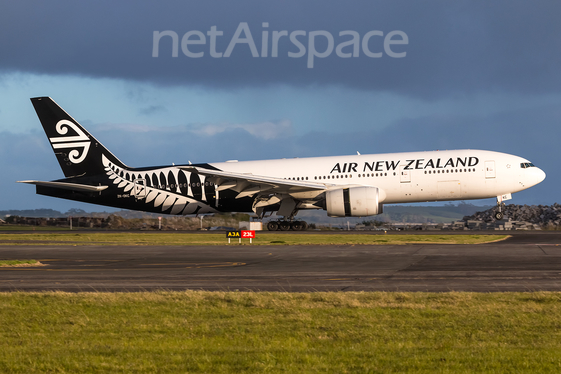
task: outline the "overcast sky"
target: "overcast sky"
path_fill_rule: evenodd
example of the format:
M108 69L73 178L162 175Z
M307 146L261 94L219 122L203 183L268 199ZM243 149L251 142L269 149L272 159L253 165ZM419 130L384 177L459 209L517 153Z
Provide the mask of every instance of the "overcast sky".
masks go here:
M538 186L512 196L517 204L554 204L557 200L559 145L561 134L561 4L557 1L346 1L94 1L22 1L2 3L0 15L0 149L1 191L0 210L50 208L64 211L73 207L97 211L103 208L35 195L33 186L15 184L16 180L32 179L51 180L63 177L28 98L49 95L126 163L132 166L277 158L465 148L494 150L523 156L547 172L547 179ZM492 204L492 199L475 203Z

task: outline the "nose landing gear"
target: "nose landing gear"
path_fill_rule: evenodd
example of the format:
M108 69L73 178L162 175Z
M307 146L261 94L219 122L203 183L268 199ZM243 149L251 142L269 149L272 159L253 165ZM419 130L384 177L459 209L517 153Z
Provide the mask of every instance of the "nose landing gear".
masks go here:
M499 205L499 207L500 210L496 212L495 212L494 216L496 220L502 220L504 216L503 212L501 211L501 205L503 206L505 205L503 204Z
M494 214L494 218L497 220L502 220L504 217L503 208L505 207L505 203L502 201L511 199L511 194L505 194L507 195L503 195L497 196L497 203L498 209Z

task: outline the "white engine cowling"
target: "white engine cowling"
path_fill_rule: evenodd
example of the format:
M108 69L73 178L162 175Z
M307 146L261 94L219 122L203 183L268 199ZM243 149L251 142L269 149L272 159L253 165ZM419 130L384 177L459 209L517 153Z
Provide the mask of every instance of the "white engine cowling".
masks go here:
M328 216L333 217L343 217L347 216L358 217L375 215L383 213L383 204L380 203L385 199L385 192L375 187L349 187L326 192L326 208Z

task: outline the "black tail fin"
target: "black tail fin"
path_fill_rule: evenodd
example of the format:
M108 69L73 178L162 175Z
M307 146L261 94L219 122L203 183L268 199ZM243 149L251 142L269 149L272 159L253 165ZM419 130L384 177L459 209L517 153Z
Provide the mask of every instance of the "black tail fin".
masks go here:
M89 133L49 97L31 98L31 100L63 172L66 177L75 177L87 175L89 176L104 173L104 167L102 163L102 155L104 155L112 162L116 165L127 170L127 167Z

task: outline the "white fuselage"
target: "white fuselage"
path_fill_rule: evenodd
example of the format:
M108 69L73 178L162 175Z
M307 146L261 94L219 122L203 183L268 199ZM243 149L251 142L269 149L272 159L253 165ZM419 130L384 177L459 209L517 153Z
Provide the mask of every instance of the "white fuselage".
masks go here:
M394 203L477 199L495 197L521 191L539 183L545 178L545 173L525 159L514 155L490 151L473 150L415 152L287 159L215 163L210 165L224 171L274 177L298 181L305 181L325 184L328 188L344 186L371 186L379 188L385 192L384 204Z

